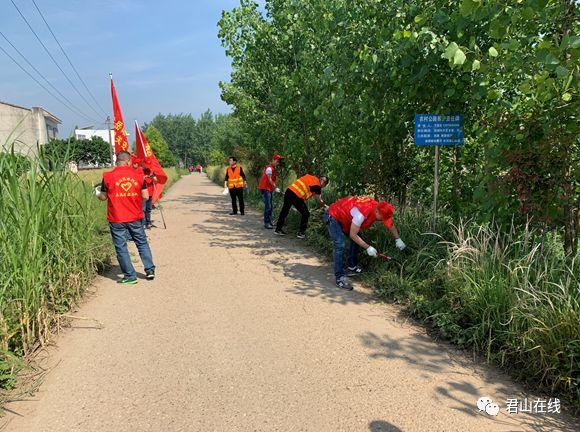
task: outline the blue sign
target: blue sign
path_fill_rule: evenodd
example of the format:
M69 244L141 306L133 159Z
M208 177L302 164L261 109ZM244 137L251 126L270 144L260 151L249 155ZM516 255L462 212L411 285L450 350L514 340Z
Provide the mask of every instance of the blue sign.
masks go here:
M416 146L454 146L463 145L464 141L464 137L462 125L463 119L463 115L458 115L416 114L414 124L414 141Z

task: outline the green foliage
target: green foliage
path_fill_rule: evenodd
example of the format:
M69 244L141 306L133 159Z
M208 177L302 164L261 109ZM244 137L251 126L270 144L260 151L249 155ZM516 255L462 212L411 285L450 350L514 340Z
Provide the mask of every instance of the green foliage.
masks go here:
M170 152L167 144L160 132L155 126L149 125L144 133L151 148L159 162L163 167L175 166L175 158L171 152Z
M513 221L565 233L563 243L567 253L574 255L578 232L574 221L580 188L576 167L580 152L578 140L578 87L579 79L578 4L573 1L474 1L450 2L442 0L380 1L313 0L306 3L286 0L268 0L263 8L252 0L242 0L239 7L223 13L219 33L233 67L230 83L221 83L222 98L233 107L234 115L250 138L249 153L260 159L276 150L285 154L292 171L325 171L341 181L335 185L341 193L373 193L390 198L403 208L408 202L428 204L431 194L433 162L429 149L416 149L412 140L414 113L464 113L467 142L461 149L443 149L440 199L457 219L463 214L475 215L481 220Z
M77 139L73 138L58 140L52 140L44 146L43 150L45 154L49 159L61 161L74 161L80 165L86 164L95 165L110 165L110 151L108 142L97 136L93 136L90 140L86 139Z
M57 315L67 311L91 282L98 268L106 264L110 253L104 208L95 198L91 185L83 183L75 175L63 170L51 171L42 160L22 159L13 154L0 156L0 255L0 359L0 386L9 386L12 382L12 375L18 366L17 357L31 352L37 342L44 342L48 336ZM63 161L51 161L57 165Z

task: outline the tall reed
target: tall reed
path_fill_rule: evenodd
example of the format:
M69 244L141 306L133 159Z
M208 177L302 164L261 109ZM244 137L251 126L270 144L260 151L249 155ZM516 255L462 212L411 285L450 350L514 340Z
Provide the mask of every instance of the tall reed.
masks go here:
M91 187L73 175L62 170L51 171L42 157L35 159L18 156L12 152L0 153L0 370L9 370L12 364L10 352L20 356L30 352L36 344L45 341L57 316L68 310L90 283L100 265L108 260L110 247L106 235L106 228L103 207L94 198ZM10 374L3 374L0 385L10 385Z

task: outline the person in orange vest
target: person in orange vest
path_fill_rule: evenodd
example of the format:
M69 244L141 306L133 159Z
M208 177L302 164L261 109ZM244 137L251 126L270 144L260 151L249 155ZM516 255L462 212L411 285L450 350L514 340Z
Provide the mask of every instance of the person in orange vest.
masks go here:
M230 215L238 215L238 200L239 202L239 208L241 216L245 214L244 193L243 193L246 182L246 176L241 166L237 164L237 158L230 156L229 161L229 166L226 171L224 187L228 188L232 203L232 211Z
M362 273L362 269L358 263L358 256L359 248L364 248L370 257L377 257L378 253L376 249L367 243L360 237L359 232L370 227L376 220L381 220L395 239L396 247L401 251L407 246L400 238L393 221L394 209L392 205L386 202L378 202L369 197L354 196L340 199L329 206L324 215L324 220L333 243L334 253L334 269L337 286L343 289L352 290L352 286L346 276L355 276ZM348 273L345 273L343 265L344 241L345 234L350 237L350 246L348 260Z
M277 176L276 168L282 159L282 155L276 154L272 158L271 163L264 168L262 176L258 185L258 189L261 191L264 203L264 227L267 229L273 229L272 220L273 205L272 204L272 195L274 192L279 193L280 189L276 186Z
M315 196L318 202L324 207L327 207L321 198L322 188L326 187L329 181L328 177L324 176L319 178L313 175L306 174L295 181L285 192L283 206L277 222L275 233L277 235L283 236L287 234L283 231L284 224L292 205L301 213L301 218L299 231L297 237L301 239L305 238L306 231L310 214L306 202L310 197Z
M142 203L149 198L145 177L143 170L133 168L130 152L120 151L117 156L116 166L113 170L104 173L101 185L94 190L98 200L107 201L107 217L118 261L124 276L116 282L123 284L137 284L136 273L131 261L127 246L127 240L132 239L137 247L140 256L143 263L147 279L152 281L155 277L155 266L142 222L143 214Z

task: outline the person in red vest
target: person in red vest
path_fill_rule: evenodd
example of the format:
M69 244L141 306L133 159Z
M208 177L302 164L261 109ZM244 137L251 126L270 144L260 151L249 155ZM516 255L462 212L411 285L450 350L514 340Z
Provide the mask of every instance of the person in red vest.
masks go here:
M198 163L197 168L198 173L200 173L201 175L202 171L202 166L203 165L199 164Z
M132 168L131 153L122 150L117 156L117 166L111 171L104 173L101 185L95 189L96 195L101 201L107 201L107 217L118 261L124 276L117 282L123 284L137 284L136 273L131 261L127 246L127 238L132 239L137 247L140 256L143 263L147 279L153 280L155 276L155 266L142 222L143 214L142 203L149 198L143 170Z
M148 167L143 169L145 176L145 182L147 186L149 197L147 200L143 199L143 207L144 217L142 221L145 229L150 229L153 227L151 218L151 214L153 205L152 203L155 185L158 181L157 177Z
M272 220L273 205L272 204L272 195L274 192L279 193L280 189L276 186L277 176L276 167L279 165L281 160L283 159L281 155L275 154L272 158L271 162L264 168L263 173L258 185L258 189L261 191L264 203L264 227L267 229L273 229Z
M367 229L377 220L381 220L394 237L396 246L399 250L403 250L406 246L400 238L393 221L394 209L392 205L386 202L378 202L369 197L354 196L340 199L329 206L324 215L324 219L333 242L334 252L334 268L337 286L347 290L352 290L352 286L349 282L343 266L344 236L348 235L351 240L348 259L348 276L355 276L362 273L362 269L358 263L358 256L359 248L364 248L370 257L378 257L378 251L362 239L359 234L360 230Z
M322 188L326 187L329 181L328 177L324 176L319 178L310 174L306 174L295 181L285 192L283 206L277 222L276 229L274 233L282 236L287 234L283 231L283 227L292 205L301 213L301 218L299 231L297 237L301 239L305 238L306 231L310 214L306 202L310 197L315 196L318 202L324 207L327 207L321 198Z
M243 193L246 182L246 176L241 166L237 164L237 158L230 156L229 161L229 166L226 171L224 187L228 188L232 203L232 211L229 215L234 215L238 214L238 200L239 202L239 208L241 216L245 214L244 193Z

